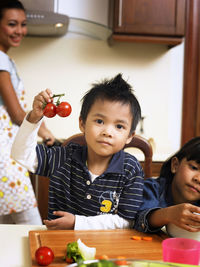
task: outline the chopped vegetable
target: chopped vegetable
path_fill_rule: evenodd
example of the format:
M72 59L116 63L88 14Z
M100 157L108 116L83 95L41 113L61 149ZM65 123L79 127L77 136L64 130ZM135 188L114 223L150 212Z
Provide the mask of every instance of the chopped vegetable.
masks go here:
M118 256L116 262L115 260L115 264L119 266L123 265L127 265L127 261L125 257L121 256Z
M67 247L66 260L68 263L73 262L81 262L87 260L93 260L95 257L96 252L96 248L89 247L84 244L79 238L77 241L70 243L67 244Z
M140 240L143 239L139 236L132 236L132 239L135 240Z
M100 261L92 263L86 263L88 264L80 263L77 265L80 267L117 267L117 266L114 262L106 260L100 260Z
M102 259L107 260L110 258L106 255L101 255L99 258L99 260L104 260Z
M136 240L141 240L148 241L152 241L152 237L148 236L140 237L142 236L132 236L131 239Z
M93 260L95 257L96 252L96 248L86 246L79 238L77 242L78 246L78 247L82 256L84 260Z
M142 240L148 241L152 241L152 237L148 236L144 236L146 237L142 237Z

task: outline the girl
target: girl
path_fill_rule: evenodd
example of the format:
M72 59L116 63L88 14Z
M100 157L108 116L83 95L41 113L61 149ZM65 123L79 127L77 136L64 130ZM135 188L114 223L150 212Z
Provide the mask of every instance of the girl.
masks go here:
M11 47L18 47L27 32L25 11L23 5L18 0L1 0L0 3L0 223L31 224L41 224L41 219L38 210L36 201L28 172L25 168L17 164L14 160L10 158L10 151L15 136L25 116L26 104L24 99L25 97L25 92L22 82L17 73L15 64L11 58L7 55L8 51ZM44 140L49 139L48 143L49 145L54 143L54 138L50 131L42 124L38 135L44 139Z
M191 232L198 232L200 229L200 216L197 214L200 213L200 141L200 137L196 137L187 142L180 150L167 160L162 166L159 178L156 179L152 178L145 180L143 203L137 215L134 228L143 232L155 232L160 230L164 226L170 223L172 223L179 227Z

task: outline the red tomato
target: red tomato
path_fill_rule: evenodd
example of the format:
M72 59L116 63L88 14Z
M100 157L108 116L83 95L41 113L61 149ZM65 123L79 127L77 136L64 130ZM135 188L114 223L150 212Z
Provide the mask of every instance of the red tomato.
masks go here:
M57 114L62 117L66 117L69 116L72 110L71 105L67 102L61 102L56 108L56 114Z
M56 114L56 108L55 104L51 103L48 103L45 107L43 111L44 116L49 117L47 118L51 118L55 116Z
M54 258L54 254L52 250L48 247L42 246L44 247L40 247L36 250L35 255L36 262L40 265L45 266L49 265L53 260Z

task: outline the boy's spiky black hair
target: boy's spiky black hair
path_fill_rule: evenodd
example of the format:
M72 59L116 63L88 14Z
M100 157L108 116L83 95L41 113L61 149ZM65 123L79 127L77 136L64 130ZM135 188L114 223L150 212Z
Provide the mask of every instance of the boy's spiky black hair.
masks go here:
M132 122L131 133L134 132L138 123L141 118L141 110L140 105L138 101L133 92L131 85L126 82L122 77L122 73L120 73L110 80L106 79L99 83L95 83L93 84L91 89L86 93L82 99L82 106L80 114L80 116L84 123L86 122L87 116L92 106L95 102L97 100L108 100L114 102L120 102L123 104L129 104L131 109L132 117Z

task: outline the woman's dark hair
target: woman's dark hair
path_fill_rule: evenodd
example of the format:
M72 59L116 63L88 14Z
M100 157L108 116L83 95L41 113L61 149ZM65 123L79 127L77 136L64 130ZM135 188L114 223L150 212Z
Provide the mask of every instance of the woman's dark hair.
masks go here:
M0 20L2 19L4 10L9 9L19 9L24 11L25 13L25 9L23 5L20 1L16 0L0 0Z
M164 162L161 168L160 175L160 177L164 177L167 179L173 179L174 175L171 171L171 161L173 157L174 157L178 158L179 162L184 158L186 158L187 161L193 160L197 162L199 165L200 161L200 138L199 136L192 139L185 144L184 144L182 148L167 160Z
M110 80L105 79L103 82L98 83L91 85L93 86L85 95L82 99L82 106L80 114L80 116L84 123L85 123L89 112L92 106L95 102L97 100L108 100L114 102L120 102L123 104L129 104L131 109L132 117L132 124L130 133L134 132L138 123L141 118L141 110L140 105L137 99L133 93L132 87L124 80L122 78L122 74L119 74Z

